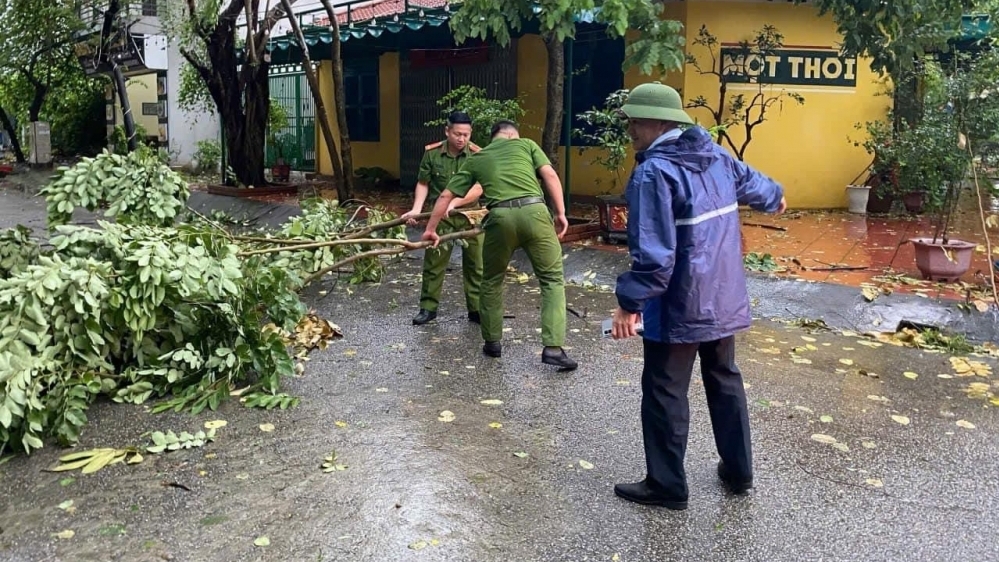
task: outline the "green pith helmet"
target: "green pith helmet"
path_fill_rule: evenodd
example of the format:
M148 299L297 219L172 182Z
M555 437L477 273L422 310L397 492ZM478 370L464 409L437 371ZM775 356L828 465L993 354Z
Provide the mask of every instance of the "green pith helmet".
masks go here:
M682 100L678 92L673 88L657 82L643 84L636 87L631 91L627 101L619 110L628 118L639 119L648 119L673 122L684 124L695 124L694 120L683 110Z

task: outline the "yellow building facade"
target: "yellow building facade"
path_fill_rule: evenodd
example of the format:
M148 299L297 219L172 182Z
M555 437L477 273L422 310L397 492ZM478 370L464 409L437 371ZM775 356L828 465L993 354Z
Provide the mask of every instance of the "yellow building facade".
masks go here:
M803 105L789 99L770 108L766 121L755 128L744 160L783 184L790 206L797 208L841 208L847 206L846 185L863 172L872 158L852 141L863 139L864 131L855 129L855 124L884 118L891 98L879 94L883 88L866 60L841 59L836 49L840 38L830 17L819 18L816 10L807 4L747 0L737 1L690 0L683 2L667 2L664 17L684 22L688 52L708 67L709 52L693 43L702 25L720 40L723 51L751 37L765 25L773 25L783 36L784 49L768 60L749 63L748 68L766 74L774 85L764 87L764 95L776 95L784 90L802 95ZM354 168L381 167L396 177L403 177L400 132L401 112L412 110L400 104L401 59L406 53L382 53L378 60L379 136L377 142L352 141ZM540 141L545 109L547 60L542 40L536 35L526 35L515 40L516 86L527 114L522 120L524 135ZM588 196L622 192L623 188L606 169L591 163L597 148L572 149L568 157L571 195ZM702 96L717 105L720 85L717 76L701 74L688 64L683 71L653 78L632 69L624 73L623 85L626 89L657 78L681 91L685 101ZM328 109L333 107L332 85L329 60L320 67L323 100ZM318 171L329 175L332 170L322 136L317 137ZM760 88L753 83L729 84L728 97L742 93L751 98ZM715 124L708 110L693 108L691 115L705 125ZM737 145L745 138L741 125L728 130ZM566 150L562 149L560 168L566 165ZM590 109L574 105L573 114ZM619 175L626 180L628 168Z

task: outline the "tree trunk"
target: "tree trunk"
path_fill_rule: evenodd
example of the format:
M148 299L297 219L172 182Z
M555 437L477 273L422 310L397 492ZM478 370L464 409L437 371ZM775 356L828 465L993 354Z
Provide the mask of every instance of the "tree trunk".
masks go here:
M344 178L344 173L341 164L336 143L331 129L327 112L323 103L319 84L314 71L306 42L297 20L297 16L292 12L289 0L281 0L296 38L301 49L304 69L316 107L316 113L333 168L334 174L337 178L336 186L339 201L347 201L350 197ZM333 42L338 43L340 38L335 37Z
M40 112L44 104L45 98L48 90L47 86L34 80L34 93L28 109L29 121L31 122L35 122L39 121Z
M557 39L553 31L543 38L547 49L548 59L546 117L543 132L541 147L551 161L554 168L558 170L560 138L563 127L565 66L564 61L564 42Z
M331 32L334 39L331 46L331 59L333 71L334 104L337 116L338 129L340 138L340 146L343 175L342 179L348 196L352 196L354 192L354 178L352 158L352 150L347 122L344 92L344 82L340 41L339 36L339 25L333 8L329 0L321 0L330 20Z
M17 162L22 164L26 162L26 158L20 145L18 136L13 124L5 110L0 106L0 123L2 123L3 129L7 132L10 137L15 156Z

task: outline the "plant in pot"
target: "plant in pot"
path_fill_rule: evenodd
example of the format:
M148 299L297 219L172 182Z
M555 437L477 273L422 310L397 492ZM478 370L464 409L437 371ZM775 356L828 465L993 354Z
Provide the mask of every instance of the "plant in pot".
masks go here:
M269 105L267 137L268 144L272 149L276 156L271 169L273 182L288 182L290 178L290 165L285 162L285 155L294 143L294 136L286 131L290 122L287 109L272 98Z
M581 125L573 130L573 136L580 140L579 152L581 156L588 150L595 151L590 163L603 167L610 175L609 186L598 195L598 210L603 240L608 243L627 241L627 222L628 212L626 200L620 192L624 178L622 174L631 144L631 140L627 132L627 120L620 112L620 108L627 100L630 90L622 89L608 95L602 108L594 108L576 115ZM600 187L604 179L597 178L593 181Z
M939 88L928 91L926 105L928 109L921 122L910 129L913 133L916 166L912 166L911 174L919 174L927 187L925 207L932 212L933 236L912 238L910 242L914 245L916 265L925 278L938 281L956 281L968 270L977 244L951 237L950 232L964 186L964 180L973 162L969 141L972 146L993 136L999 121L999 96L986 94L993 88L995 69L955 56Z

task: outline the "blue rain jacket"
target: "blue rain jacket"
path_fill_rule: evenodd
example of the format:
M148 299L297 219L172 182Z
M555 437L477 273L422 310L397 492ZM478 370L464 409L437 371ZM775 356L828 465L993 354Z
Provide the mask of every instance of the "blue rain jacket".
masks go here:
M736 159L712 140L710 134L702 127L691 127L674 142L665 142L639 154L625 193L629 209L628 224L628 245L633 262L631 270L619 276L616 289L617 302L626 312L643 312L644 338L664 343L701 343L725 338L750 327L751 317L741 247L739 205L747 205L759 211L776 212L784 192L779 184Z

